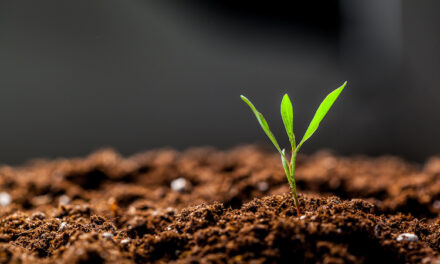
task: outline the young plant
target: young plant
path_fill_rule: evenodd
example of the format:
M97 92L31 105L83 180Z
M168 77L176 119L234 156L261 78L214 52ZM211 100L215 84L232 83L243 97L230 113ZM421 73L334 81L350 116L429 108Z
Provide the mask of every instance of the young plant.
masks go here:
M318 108L303 137L297 146L296 143L295 136L293 132L293 107L288 95L286 93L284 96L281 103L281 115L291 146L290 162L286 154L285 149L281 149L273 134L270 130L267 122L263 116L247 98L242 95L240 96L243 101L247 103L252 110L262 128L280 154L285 173L291 190L297 211L298 217L300 214L295 179L295 168L296 158L299 151L304 142L308 140L312 136L327 113L346 85L346 81L344 84L327 95Z

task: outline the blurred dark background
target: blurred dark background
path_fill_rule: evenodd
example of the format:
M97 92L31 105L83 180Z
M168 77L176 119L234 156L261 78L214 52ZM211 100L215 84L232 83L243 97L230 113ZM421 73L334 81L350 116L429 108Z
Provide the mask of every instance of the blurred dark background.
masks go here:
M348 86L315 135L302 149L309 153L321 148L330 148L341 154L365 153L370 155L395 154L411 160L422 160L431 155L440 153L440 108L440 1L354 0L328 1L214 1L153 0L149 1L91 0L75 1L48 0L0 0L0 163L20 163L30 158L84 155L102 146L110 146L127 155L147 149L167 146L183 149L191 146L210 145L223 149L245 143L268 142L249 109L239 98L240 93L248 96L265 115L274 133L283 144L288 144L279 113L279 106L283 93L288 92L294 103L296 138L302 136L317 107L326 94L348 80Z

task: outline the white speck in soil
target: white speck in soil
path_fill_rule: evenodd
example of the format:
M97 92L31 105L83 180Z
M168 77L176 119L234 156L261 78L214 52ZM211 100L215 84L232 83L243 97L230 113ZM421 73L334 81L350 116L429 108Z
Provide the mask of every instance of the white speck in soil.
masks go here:
M398 242L403 241L408 241L413 242L418 241L418 237L414 234L410 233L403 233L399 235L396 239Z
M0 206L6 206L10 204L11 202L11 197L8 193L4 192L1 192L0 195Z
M257 188L262 192L266 192L269 188L269 186L267 182L263 181L257 183Z
M306 217L306 215L302 215L301 217L300 215L300 220L304 220Z
M64 205L66 205L70 203L71 199L70 200L69 196L65 195L61 195L59 198L59 204Z
M189 189L189 185L190 185L186 179L181 177L172 181L170 185L171 189L175 191L180 192L188 191Z
M114 237L112 233L106 232L102 234L102 238L109 239L113 239L113 237Z
M167 213L167 214L172 215L174 215L176 212L174 208L170 207L169 207L166 209Z
M67 228L67 223L66 222L62 222L60 226L58 231L62 232L63 231Z
M132 241L130 240L132 239L129 238L121 240L121 244L124 245L126 245Z

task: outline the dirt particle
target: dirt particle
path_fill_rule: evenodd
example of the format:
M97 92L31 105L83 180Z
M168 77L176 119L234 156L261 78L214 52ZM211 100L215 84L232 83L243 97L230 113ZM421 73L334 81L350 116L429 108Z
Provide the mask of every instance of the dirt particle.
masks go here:
M46 216L43 212L35 212L37 213L33 213L31 217L32 220L38 220L36 219L43 220L47 217Z
M0 192L0 206L6 206L10 204L11 202L11 197L8 193L4 192Z
M190 187L190 183L184 178L180 177L172 181L170 185L171 189L178 192L184 192L189 191Z
M33 197L31 201L33 206L40 206L48 204L52 201L52 197L49 195L41 195L39 196Z
M130 240L132 239L129 238L121 240L121 242L119 242L123 245L126 245L130 243L132 241Z
M264 181L261 181L257 183L257 187L259 191L260 190L262 192L266 192L269 188L269 187L268 183Z
M399 234L399 235L396 239L398 242L405 241L415 242L419 240L418 239L417 235L416 235L412 233L401 233L403 234Z
M175 208L169 207L167 207L166 211L168 215L175 215L176 211Z
M103 217L96 215L94 215L90 217L91 222L97 225L103 225L106 221L107 220Z
M440 201L439 200L435 200L433 203L433 207L438 210L440 210Z
M58 231L62 232L66 230L67 228L67 223L66 222L62 222L59 227Z
M113 240L114 235L113 234L109 232L106 232L102 234L102 238L111 240L112 238Z
M71 200L69 196L65 195L61 195L58 199L60 205L65 205L69 204Z

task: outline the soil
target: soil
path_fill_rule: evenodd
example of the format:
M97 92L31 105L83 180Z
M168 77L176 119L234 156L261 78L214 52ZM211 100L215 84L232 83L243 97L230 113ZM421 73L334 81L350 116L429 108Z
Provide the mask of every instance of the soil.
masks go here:
M440 158L434 157L421 164L414 164L395 157L342 157L327 151L322 151L310 156L299 156L297 166L297 183L302 216L297 214L278 155L255 146L245 146L226 151L220 151L210 148L196 148L181 152L170 149L155 150L124 158L111 149L98 151L85 158L50 160L35 160L21 167L0 166L0 263L293 263L440 263L440 227L438 219L440 212Z

